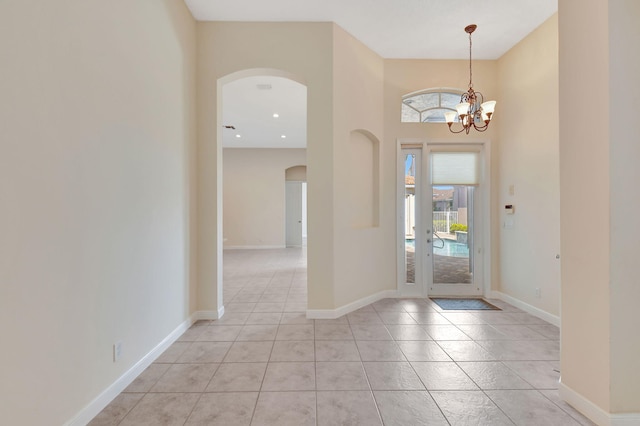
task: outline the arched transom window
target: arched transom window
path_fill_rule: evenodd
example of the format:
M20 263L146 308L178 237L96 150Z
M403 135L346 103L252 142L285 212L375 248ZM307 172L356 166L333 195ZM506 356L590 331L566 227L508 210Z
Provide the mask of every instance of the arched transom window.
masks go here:
M444 114L449 111L456 111L455 107L460 101L463 91L451 88L434 88L411 93L403 96L402 103L402 111L401 122L424 122L445 123L445 118Z

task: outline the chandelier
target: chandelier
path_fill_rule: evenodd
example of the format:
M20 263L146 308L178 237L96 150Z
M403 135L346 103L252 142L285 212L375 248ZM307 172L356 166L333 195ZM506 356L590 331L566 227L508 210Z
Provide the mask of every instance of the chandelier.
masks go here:
M472 24L465 27L465 32L469 34L469 70L470 78L467 92L461 95L460 103L456 105L456 112L452 111L445 113L445 120L448 125L449 129L452 133L460 133L464 131L468 135L472 127L479 132L486 131L491 120L495 107L496 101L490 101L484 102L483 95L479 92L473 91L471 57L472 47L471 34L476 30L477 26ZM460 130L453 130L452 126L455 120L457 115L462 126Z

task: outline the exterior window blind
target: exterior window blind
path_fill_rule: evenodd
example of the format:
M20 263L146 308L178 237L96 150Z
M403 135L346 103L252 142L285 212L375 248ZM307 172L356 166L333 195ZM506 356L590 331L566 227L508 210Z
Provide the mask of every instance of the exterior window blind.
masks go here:
M431 162L431 185L479 185L480 179L479 152L432 152L430 156Z

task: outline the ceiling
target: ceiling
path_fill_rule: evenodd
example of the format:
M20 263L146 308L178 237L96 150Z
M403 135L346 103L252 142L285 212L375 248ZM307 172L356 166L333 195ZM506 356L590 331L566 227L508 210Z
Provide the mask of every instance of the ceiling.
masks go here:
M307 111L306 86L292 80L280 77L268 76L257 76L236 80L225 85L222 90L223 107L222 112L223 126L234 126L234 129L223 128L223 147L228 148L306 148L306 123Z
M478 28L473 36L473 53L475 59L497 59L557 11L557 0L321 0L185 0L194 18L200 21L275 21L280 22L297 21L334 22L384 58L445 59L463 59L468 57L467 35L463 32L467 24L477 24Z
M473 36L473 59L497 59L557 11L557 0L280 0L184 0L196 20L203 21L334 22L384 58L445 59L468 59L468 37L464 30L464 26L473 23L479 26ZM306 147L306 88L298 83L278 77L251 77L225 85L223 92L223 124L236 126L236 130L223 129L223 147ZM256 87L260 84L272 85L270 90L261 90ZM273 113L281 114L278 119L273 119Z

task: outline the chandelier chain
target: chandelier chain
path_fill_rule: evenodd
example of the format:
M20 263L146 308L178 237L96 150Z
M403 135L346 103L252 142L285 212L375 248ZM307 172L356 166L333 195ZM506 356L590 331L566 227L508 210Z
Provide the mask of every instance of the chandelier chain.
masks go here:
M476 29L478 25L472 24L465 27L465 31L469 36L469 82L468 91L461 95L460 102L456 107L456 111L449 112L445 113L445 120L451 133L459 133L464 132L468 134L472 128L480 132L486 131L492 118L496 102L492 100L485 103L482 93L474 91L472 77L472 34ZM463 126L459 130L455 130L451 127L456 120Z
M472 77L472 37L470 32L469 35L469 76L470 74L469 87L470 89L473 88Z

